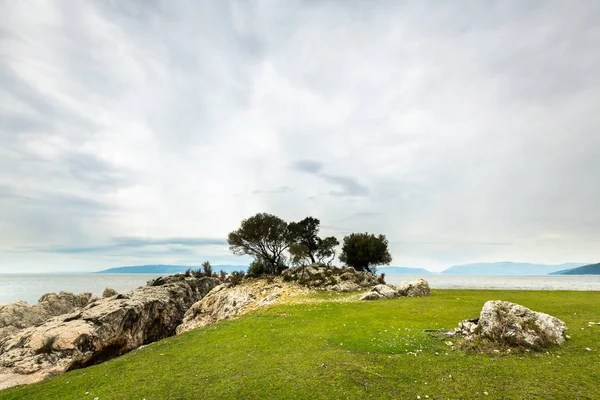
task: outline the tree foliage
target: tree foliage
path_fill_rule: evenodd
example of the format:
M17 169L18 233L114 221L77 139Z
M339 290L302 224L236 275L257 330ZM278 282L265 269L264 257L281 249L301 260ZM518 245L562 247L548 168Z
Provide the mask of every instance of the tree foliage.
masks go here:
M336 256L336 252L335 248L339 245L339 241L334 237L333 236L322 239L319 238L319 244L318 248L316 252L317 262L321 264L330 265Z
M343 242L342 251L340 255L340 260L350 266L360 271L367 271L374 272L374 267L378 265L383 265L391 263L392 259L388 249L388 241L384 235L375 236L374 234L362 233L354 233L343 238Z
M228 241L230 250L237 255L250 255L262 263L265 269L265 273L274 274L280 273L286 262L285 251L295 242L296 238L295 233L291 230L286 222L277 216L265 213L260 213L242 221L240 228L228 234Z
M297 252L302 250L311 263L316 263L315 253L319 250L320 239L318 236L320 222L318 219L311 217L307 217L298 222L293 222L289 224L290 231L293 233L297 244L302 246L296 246L295 251Z

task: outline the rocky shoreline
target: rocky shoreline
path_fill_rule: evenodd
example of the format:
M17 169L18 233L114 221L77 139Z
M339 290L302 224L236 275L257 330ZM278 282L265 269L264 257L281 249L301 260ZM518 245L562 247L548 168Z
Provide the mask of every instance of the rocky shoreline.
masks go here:
M429 284L423 278L412 282L405 282L398 287L386 284L374 274L351 269L312 265L305 267L288 268L280 277L247 278L240 282L224 277L183 274L162 277L149 281L145 286L120 294L107 288L101 297L94 297L89 293L75 295L63 292L44 295L36 305L19 302L0 307L0 389L16 385L33 383L54 375L100 363L161 339L241 315L252 310L280 302L296 302L298 297L317 291L364 292L357 300L369 301L407 297L430 296ZM520 305L497 301L485 303L479 318L462 321L456 329L445 332L446 336L462 336L467 342L482 339L518 346L532 346L561 345L566 335L566 324L549 315L532 311Z

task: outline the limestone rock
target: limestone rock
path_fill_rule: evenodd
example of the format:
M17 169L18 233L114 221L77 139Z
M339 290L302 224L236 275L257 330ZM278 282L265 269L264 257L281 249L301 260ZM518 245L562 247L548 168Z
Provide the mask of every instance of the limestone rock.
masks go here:
M567 327L564 322L548 314L533 311L521 305L498 300L486 302L482 308L477 327L474 331L476 335L482 336L497 342L516 346L533 347L538 347L552 345L561 345L565 340Z
M387 285L380 284L373 287L370 292L363 294L360 298L360 300L371 300L386 299L390 299L398 297L396 290L394 288Z
M177 328L178 334L197 328L212 324L222 320L238 316L256 308L272 304L283 299L307 292L308 290L297 285L277 279L273 284L263 280L250 280L236 286L227 283L217 286L200 301L192 305L185 314L183 321Z
M427 281L423 279L419 279L411 282L406 281L401 284L400 288L396 289L390 285L379 284L375 286L368 292L361 296L360 300L368 300L391 299L401 297L411 297L430 296L430 291L429 286Z
M37 304L31 305L22 301L13 303L0 307L0 339L15 334L18 330L37 325L42 323L52 317L70 313L78 309L86 306L94 300L91 293L84 293L75 295L68 292L61 292L57 294L53 293L48 293L41 296Z
M354 291L379 284L377 278L373 273L357 271L353 268L340 268L315 264L313 265L289 268L282 273L283 277L287 279L296 281L300 284L311 288L334 291Z
M423 279L419 279L410 282L406 281L402 282L402 283L398 289L398 297L421 297L430 295L430 289L429 285L427 281Z
M123 294L97 300L71 313L52 318L40 325L23 329L14 335L0 340L0 376L11 374L29 375L34 374L40 377L57 374L76 368L83 367L101 362L125 353L142 345L173 335L188 308L206 294L211 286L221 282L215 278L175 278L167 277L158 282L154 279L155 286L145 286Z
M118 293L116 290L106 287L108 288L105 288L102 294L102 298L112 297L113 296L118 295Z

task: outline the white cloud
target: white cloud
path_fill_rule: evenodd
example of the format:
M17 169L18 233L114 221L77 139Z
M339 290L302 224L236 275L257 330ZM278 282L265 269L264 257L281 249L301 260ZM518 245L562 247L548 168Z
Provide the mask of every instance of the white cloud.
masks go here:
M101 248L119 237L166 238L188 237L223 238L244 218L264 210L293 221L311 215L321 219L325 235L367 230L389 236L395 264L434 268L462 262L510 260L540 262L597 261L600 189L600 118L594 108L600 99L600 57L595 50L600 44L600 7L596 1L581 1L576 8L565 2L444 3L423 1L368 4L338 2L232 3L140 2L65 3L45 1L32 7L21 2L0 2L0 47L1 112L0 117L0 271L93 268L149 261L199 263L205 258L236 262L224 247L191 247L186 254L172 247L71 254L38 254L39 247ZM298 168L298 162L312 162L317 169Z

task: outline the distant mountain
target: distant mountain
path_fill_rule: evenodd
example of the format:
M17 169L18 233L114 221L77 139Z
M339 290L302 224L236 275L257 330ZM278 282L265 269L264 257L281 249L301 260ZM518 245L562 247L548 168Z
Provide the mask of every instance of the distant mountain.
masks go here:
M546 275L553 272L579 267L585 265L585 263L571 263L555 265L524 263L504 262L498 262L494 263L476 263L453 266L441 272L444 274L477 275Z
M600 275L600 263L595 264L585 265L580 267L563 270L557 271L550 274L554 275Z
M431 272L423 268L400 267L391 266L393 267L379 267L377 270L378 273L393 274L401 274L418 275L431 274Z
M195 269L202 269L202 266L163 265L143 265L141 266L128 266L111 268L96 272L99 274L138 274L136 273L145 274L172 274L185 272L188 269L197 270ZM240 270L246 271L249 266L243 265L213 265L212 267L214 272L218 272L222 270L227 273Z

